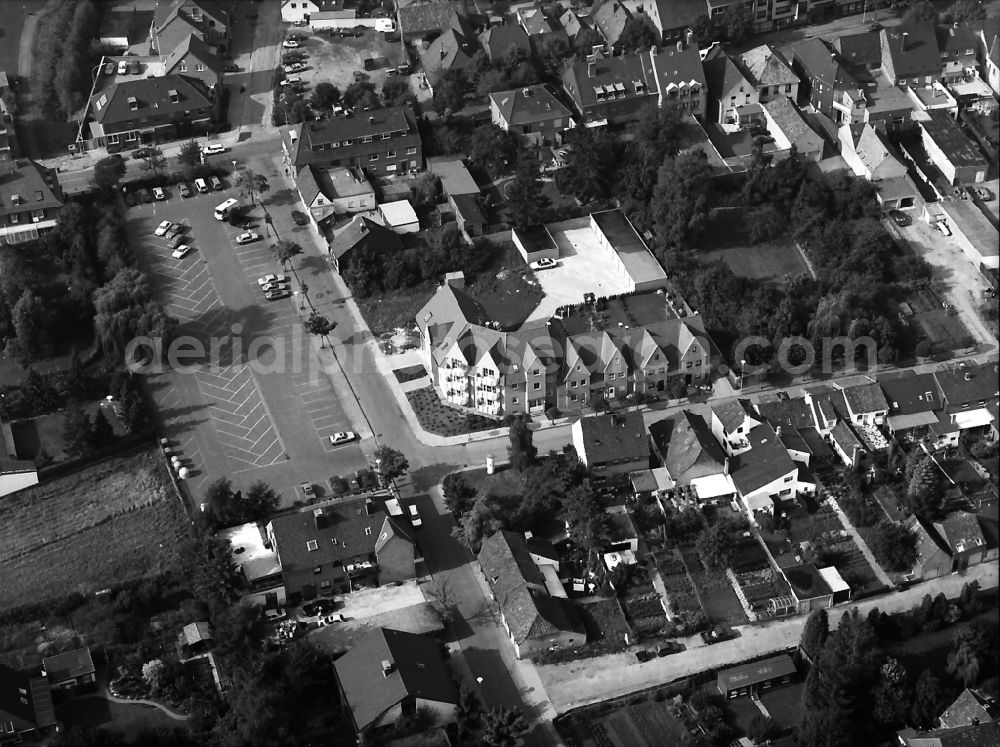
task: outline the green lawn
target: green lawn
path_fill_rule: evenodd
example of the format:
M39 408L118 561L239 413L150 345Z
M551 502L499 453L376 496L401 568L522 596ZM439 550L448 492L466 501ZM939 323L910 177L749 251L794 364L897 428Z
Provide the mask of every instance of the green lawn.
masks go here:
M362 299L356 299L360 311L372 333L376 336L394 332L397 327L412 327L416 322L417 311L434 295L436 284L426 282L413 287L394 290L382 296L374 296Z
M478 415L470 414L442 404L435 390L430 386L405 393L422 428L431 433L442 436L457 436L501 427L499 422Z
M724 209L716 212L711 218L699 242L703 250L699 256L706 261L723 260L736 275L756 280L779 281L786 275L793 276L810 273L793 241L780 239L751 246L746 220L748 212L742 209Z
M59 719L69 725L90 728L102 728L121 733L128 737L133 737L140 731L146 729L187 729L187 722L170 718L159 709L141 704L121 704L112 702L98 696L72 700L56 709Z

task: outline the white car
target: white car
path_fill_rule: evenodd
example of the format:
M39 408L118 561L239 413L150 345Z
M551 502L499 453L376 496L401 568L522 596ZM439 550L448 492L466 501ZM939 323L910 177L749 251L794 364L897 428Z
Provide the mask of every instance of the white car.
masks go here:
M159 201L162 201L167 199L165 191L159 187L154 187L153 192L154 198Z
M285 48L300 48L300 43L293 39L288 39L282 42L282 46Z
M267 609L265 612L265 616L268 621L275 622L286 619L288 614L284 610L278 609Z
M172 252L172 258L177 259L181 259L187 255L191 249L191 245L181 244Z
M288 275L280 274L270 274L265 276L258 278L258 283L261 288L273 283L284 283L289 281Z
M422 526L422 520L418 512L418 510L415 504L410 504L408 508L410 518L412 526L416 528Z
M225 153L227 149L224 145L216 143L206 145L202 149L202 153L205 155L213 155L218 154Z
M297 75L290 75L284 79L281 83L283 85L296 85L302 83L302 78Z
M951 236L952 232L946 221L942 221L936 222L935 226L940 232L946 236Z
M539 270L548 269L557 266L557 261L550 258L543 258L529 264L531 270Z
M338 432L328 437L330 442L330 443L335 446L348 443L354 441L357 437L354 432Z
M154 231L155 236L164 236L173 226L172 222L167 220L163 220L157 227Z
M243 245L251 243L260 240L260 235L253 231L240 234L236 239L236 243L239 245Z
M273 282L262 286L262 289L266 294L270 292L291 291L290 284L286 282Z
M203 194L211 191L205 179L200 177L195 179L194 183L196 188L198 192Z

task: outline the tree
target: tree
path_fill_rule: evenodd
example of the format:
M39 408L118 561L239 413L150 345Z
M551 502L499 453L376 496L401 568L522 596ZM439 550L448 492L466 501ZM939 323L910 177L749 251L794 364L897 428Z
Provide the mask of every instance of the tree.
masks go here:
M656 43L658 34L651 22L647 20L648 16L644 15L640 17L633 16L627 20L616 45L621 47L625 53L628 53L643 49L647 49Z
M271 250L274 260L284 268L296 256L300 255L303 251L300 245L294 242L287 240L279 240L276 244L272 245Z
M993 674L996 669L996 657L997 645L996 632L988 621L977 621L955 633L952 640L952 650L947 659L947 672L964 687L973 687L987 676Z
M810 661L815 661L821 652L829 635L829 624L827 611L821 608L813 611L808 617L801 636L799 647Z
M94 164L93 171L92 183L99 189L109 190L117 188L121 179L125 174L127 170L127 165L124 159L120 155L116 154L99 160Z
M693 41L703 48L708 46L713 41L715 41L717 36L715 26L710 17L706 14L700 14L693 22L691 26Z
M753 32L753 12L749 7L741 5L733 5L723 16L723 30L726 40L730 43L736 45L742 44Z
M164 170L168 164L163 154L159 149L152 147L146 147L143 152L139 165L142 170L147 171L157 171Z
M490 536L501 528L501 521L496 517L495 500L492 495L478 496L472 507L461 519L453 531L453 537L463 542L474 554L479 552L483 538Z
M47 374L41 373L30 367L21 386L21 394L25 402L33 414L40 414L53 411L60 406L61 398Z
M460 743L464 743L464 737L477 733L481 724L482 704L478 695L474 690L463 684L459 691L459 700L457 705L456 714Z
M91 377L83 363L78 351L74 349L65 381L67 394L71 397L78 399L84 399L90 396L92 385Z
M659 238L668 249L688 249L704 228L708 215L711 170L703 151L688 151L673 158L666 159L660 168L650 207L655 218L654 224Z
M919 676L913 688L913 698L909 714L910 724L919 729L927 729L933 726L941 711L943 703L943 696L940 681L934 675L931 669L924 669Z
M94 326L96 335L107 355L117 358L122 357L129 342L137 338L144 337L161 342L165 351L176 334L177 321L166 315L154 297L148 278L138 269L127 267L118 272L109 282L94 291L93 300L95 311Z
M351 109L362 110L378 109L381 105L381 101L376 93L374 84L368 81L358 81L350 84L344 91L342 97L342 101L344 106Z
M436 112L441 115L445 115L449 112L458 112L463 108L464 104L465 93L468 87L468 81L463 69L450 69L440 74L433 84L433 104Z
M597 494L589 480L566 491L558 516L567 524L567 532L574 542L589 553L598 549L607 540L607 516Z
M202 162L202 155L201 148L196 140L188 140L183 143L178 151L177 160L180 165L190 167L194 167Z
M90 442L93 448L97 449L115 442L116 436L113 427L102 408L98 408L95 413L91 427L90 438Z
M933 3L931 0L918 0L910 4L903 18L903 23L908 24L928 21L937 22L937 12Z
M615 169L613 143L603 131L597 132L580 124L566 135L568 148L565 166L557 171L555 175L556 185L561 192L572 195L582 202L586 202L607 197L611 190Z
M518 744L520 736L527 730L528 726L519 709L515 708L496 707L490 709L482 714L480 735L483 742L492 747L514 747Z
M914 513L926 520L933 520L940 517L944 509L943 477L937 463L928 455L924 455L910 466L910 470L907 487L907 501Z
M142 668L142 676L151 695L155 696L159 695L163 679L163 675L165 667L163 660L159 659L154 659L145 663Z
M473 132L469 144L469 158L472 163L483 170L492 178L498 177L516 156L519 143L517 136L513 133L506 132L494 124L479 125Z
M203 535L192 538L182 549L185 562L185 578L195 596L205 602L213 609L226 608L236 604L241 595L242 581L240 572L232 558L232 548L229 542L209 535ZM213 615L213 621L216 625L217 642L227 640L222 631L218 629L219 617Z
M322 339L325 346L325 340L330 333L336 327L336 323L330 321L324 316L313 310L303 325L307 333L319 337Z
M453 473L446 476L442 483L442 494L445 505L457 522L460 518L471 509L476 497L476 489L467 483L464 477L459 473Z
M753 244L758 244L770 241L784 234L788 229L787 220L780 211L769 205L764 205L751 212L748 217L749 240Z
M896 523L884 517L875 527L871 542L871 548L879 562L888 570L892 572L904 572L911 569L917 557L917 535L907 527Z
M974 580L964 584L961 590L958 602L963 615L966 619L970 619L976 616L981 610L983 605L979 597L980 587L978 580Z
M904 666L895 658L889 657L879 670L879 678L873 690L873 714L877 722L887 729L895 730L902 727L908 719L913 694L909 676Z
M400 452L382 443L374 452L373 457L377 469L382 479L390 481L400 477L406 473L409 469L409 463L405 456Z
M237 495L233 490L231 481L225 477L220 477L209 484L205 489L203 505L206 516L216 524L225 525L230 522L233 517L233 510Z
M749 725L747 735L756 744L763 744L769 740L777 736L780 730L775 722L770 718L759 713L754 716Z
M266 483L262 481L256 481L249 486L242 507L242 519L246 521L255 521L263 519L274 513L280 502L280 495Z
M310 100L311 105L314 109L328 111L340 102L341 98L341 93L339 89L329 82L323 81L315 85Z
M528 159L523 151L518 161L515 177L507 189L513 225L519 229L544 222L550 203L548 196L544 194L537 161Z
M51 354L51 339L47 328L50 315L47 310L45 302L29 288L22 292L12 311L12 323L17 343L14 351L18 361L23 366L27 366Z
M265 176L254 171L248 167L243 166L239 168L233 173L232 178L233 186L240 190L240 192L250 197L252 206L256 197L260 201L262 195L270 189L269 182Z
M90 418L82 408L77 405L72 405L66 409L63 418L63 436L67 453L74 457L80 457L89 453L92 449L92 423Z
M987 16L986 6L978 0L955 0L948 8L945 12L944 21L950 24L966 24L972 22L985 20Z
M522 473L536 461L537 451L533 444L533 434L529 427L528 421L524 415L519 415L514 417L509 427L509 440L508 453L511 465L517 471Z
M407 78L399 77L395 77L386 79L381 92L382 98L386 106L404 106L416 101L416 98L411 89Z
M748 528L748 524L742 516L737 516L727 513L719 516L716 522L701 532L696 541L695 546L706 562L713 566L728 567L730 563L739 536Z

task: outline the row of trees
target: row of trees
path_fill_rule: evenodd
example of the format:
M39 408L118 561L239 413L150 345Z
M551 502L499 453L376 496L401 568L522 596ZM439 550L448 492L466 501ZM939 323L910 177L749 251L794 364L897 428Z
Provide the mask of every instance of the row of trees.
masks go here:
M32 71L32 83L41 94L42 105L46 115L55 121L65 121L82 107L91 88L93 68L101 58L102 50L97 40L106 5L92 0L60 0L48 8L43 22L36 25L33 50L34 64Z

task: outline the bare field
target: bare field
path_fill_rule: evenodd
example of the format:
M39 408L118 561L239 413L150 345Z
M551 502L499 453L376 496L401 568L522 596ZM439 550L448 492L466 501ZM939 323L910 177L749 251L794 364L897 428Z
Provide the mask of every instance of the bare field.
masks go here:
M187 521L155 449L124 457L119 457L10 496L0 506L0 605L38 602L76 592L88 593L126 581L156 575L176 566L179 544L185 533Z

